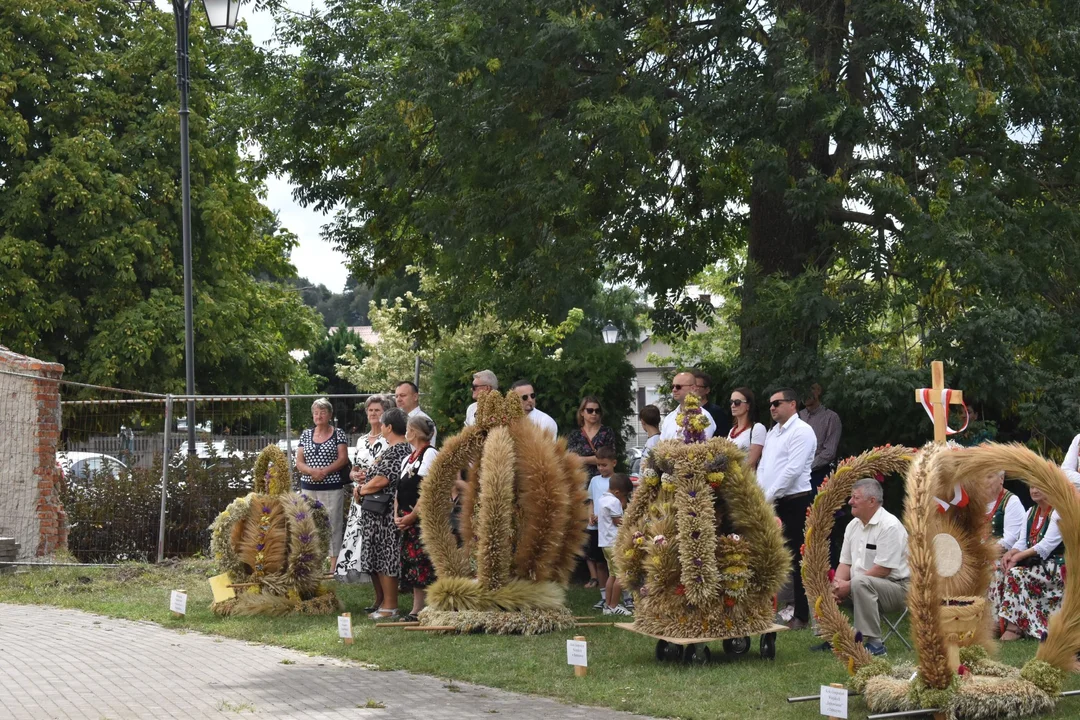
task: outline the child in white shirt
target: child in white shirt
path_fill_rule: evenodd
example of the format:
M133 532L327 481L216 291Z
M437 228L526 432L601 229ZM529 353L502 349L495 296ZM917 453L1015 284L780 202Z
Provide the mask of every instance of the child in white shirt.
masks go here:
M620 473L611 475L608 490L600 497L597 508L598 544L602 551L610 571L607 579L603 614L628 616L633 614L618 600L623 591L617 578L616 569L613 559L613 552L624 509L628 502L632 487L632 483L627 475Z

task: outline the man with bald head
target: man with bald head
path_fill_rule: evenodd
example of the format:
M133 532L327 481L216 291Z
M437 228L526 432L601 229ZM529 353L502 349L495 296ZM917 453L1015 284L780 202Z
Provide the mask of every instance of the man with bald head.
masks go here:
M678 404L677 408L667 415L661 423L661 440L667 440L681 437L681 429L677 420L678 413L684 408L686 397L693 393L697 398L697 380L692 372L683 371L675 375L672 382L672 397ZM702 408L702 413L708 420L709 424L705 431L706 439L713 437L717 427L713 416Z

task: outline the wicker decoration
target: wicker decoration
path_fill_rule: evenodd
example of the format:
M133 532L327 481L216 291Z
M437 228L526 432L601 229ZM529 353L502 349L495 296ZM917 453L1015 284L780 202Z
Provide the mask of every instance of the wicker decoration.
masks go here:
M969 597L941 597L947 579L937 577L929 538L943 528L950 528L965 549L965 564L978 565L983 545L964 535L985 532L985 509L989 491L981 480L992 471L1005 470L1009 475L1026 478L1030 485L1041 489L1061 516L1060 527L1065 545L1066 563L1080 563L1080 498L1060 468L1019 445L984 444L974 448L949 450L937 445L925 447L909 472L905 521L909 530L911 581L909 605L919 662L918 677L909 681L874 665L865 666L862 679L867 706L874 712L906 711L930 707L942 708L949 718L981 720L1029 715L1052 710L1066 674L1072 670L1076 649L1080 644L1080 580L1068 572L1062 608L1050 618L1047 638L1020 671L990 660L979 643L959 648L958 657L949 658L950 648L966 643L977 643L987 623L980 619L990 574L972 566L947 581L955 583L983 583L981 587L968 586ZM934 498L950 498L958 483L966 489L970 499L966 510L957 506L940 513ZM958 659L966 669L961 677L953 672L952 665ZM975 558L967 557L970 547L977 549Z
M669 637L737 636L758 633L771 625L773 614L771 599L782 584L791 561L772 507L766 503L753 472L744 465L744 454L726 439L714 438L704 443L688 445L676 439L657 444L645 461L642 482L625 512L613 554L622 583L638 595L635 625L643 631Z
M235 500L213 521L211 546L215 559L235 584L244 586L233 599L211 604L211 610L220 615L332 614L340 608L334 593L321 586L319 577L324 559L327 555L330 521L324 506L304 495L284 493L288 488L288 467L284 454L275 446L268 446L260 455L256 464L255 483L257 492ZM268 488L282 492L268 493Z
M478 398L477 423L447 441L422 485L419 504L422 540L439 578L428 589L428 608L419 616L423 625L456 627L458 631L532 634L573 627L573 614L564 606L565 587L586 538L587 511L584 474L576 458L568 455L564 441L554 442L544 432L524 418L517 395L492 392ZM450 526L454 481L467 469L468 488L461 498L460 542Z
M845 505L855 482L861 478L898 473L906 470L915 451L902 446L885 446L872 449L858 456L842 461L832 476L823 482L808 513L803 551L802 574L807 596L819 625L832 644L833 651L852 675L860 668L869 663L872 657L856 638L856 634L847 617L839 608L833 596L830 578L830 539L835 521L835 513Z

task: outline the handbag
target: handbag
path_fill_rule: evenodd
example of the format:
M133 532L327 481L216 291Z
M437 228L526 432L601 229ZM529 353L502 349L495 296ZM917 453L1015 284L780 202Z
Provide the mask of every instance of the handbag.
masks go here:
M384 490L377 492L362 496L361 503L361 508L363 512L379 516L384 515L388 513L393 499L393 493Z

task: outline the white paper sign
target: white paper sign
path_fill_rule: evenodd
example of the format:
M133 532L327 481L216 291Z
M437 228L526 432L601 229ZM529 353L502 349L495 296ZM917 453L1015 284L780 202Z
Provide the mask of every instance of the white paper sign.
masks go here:
M170 597L170 611L183 615L186 615L186 610L187 596L184 592L173 590Z
M586 641L567 640L567 665L587 667L587 645Z
M340 638L345 639L352 639L351 616L340 615L338 618L338 633Z
M845 688L837 688L829 686L820 686L820 714L825 716L848 719L848 690Z

